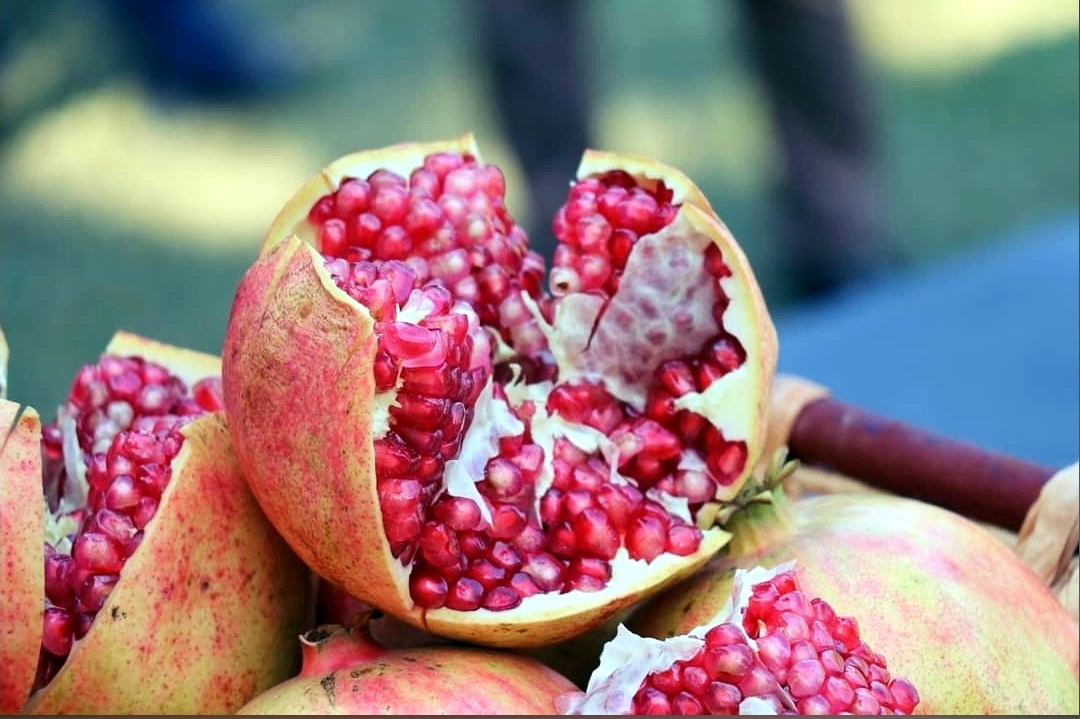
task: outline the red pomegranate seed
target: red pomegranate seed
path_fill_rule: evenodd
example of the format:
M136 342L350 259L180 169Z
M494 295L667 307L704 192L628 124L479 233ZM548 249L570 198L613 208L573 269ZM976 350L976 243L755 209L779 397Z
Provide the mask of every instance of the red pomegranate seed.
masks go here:
M492 498L505 498L515 496L522 490L524 483L521 471L511 460L497 457L489 461L485 474L487 488Z
M74 618L71 613L63 609L55 607L46 607L44 614L42 641L42 647L51 654L58 657L65 657L70 651L73 642L74 626Z
M523 511L516 506L504 504L495 508L492 518L492 526L490 530L491 537L495 539L511 540L522 532L527 523L527 519Z
M439 335L435 332L415 324L404 322L393 322L383 325L380 340L381 347L392 354L400 358L407 359L418 357L430 352L435 346Z
M664 693L651 687L646 687L635 695L633 707L634 707L634 713L640 715L670 715L673 713L670 701Z
M578 551L587 557L594 557L600 559L613 559L619 547L619 534L604 511L597 507L590 506L585 508L571 520L571 526Z
M505 542L500 541L496 541L492 546L487 555L488 559L495 565L503 569L507 574L512 575L520 569L522 564L521 556L513 546Z
M524 572L517 572L511 577L510 585L518 594L523 599L541 592L540 587L532 576Z
M445 607L459 611L469 611L474 610L481 606L485 589L479 582L472 578L463 576L457 579L450 588L446 596Z
M312 224L318 226L331 218L336 210L336 197L332 194L322 196L313 206L308 215L308 221Z
M422 529L419 540L419 547L421 555L427 563L437 568L458 567L462 561L462 557L456 534L445 525L428 522Z
M737 686L721 681L712 681L707 687L702 697L704 710L709 714L716 715L735 714L742 699L742 695Z
M471 562L465 572L467 576L479 582L483 587L486 593L503 583L510 576L505 569L496 565L484 557L480 557Z
M492 611L504 611L515 608L521 604L522 600L522 596L517 589L511 586L496 586L489 591L485 596L483 602L483 607Z
M403 227L391 226L385 229L377 240L377 247L380 254L389 259L403 259L407 257L413 248L413 240Z
M522 570L528 574L533 579L543 592L549 592L556 591L562 587L566 570L566 565L549 552L537 552L526 557L523 563Z
M349 226L348 240L354 245L364 248L374 248L377 240L382 233L383 221L374 212L364 212L357 216ZM335 254L323 249L323 254Z
M688 556L697 551L703 538L702 530L686 524L674 523L668 530L666 551L677 556Z
M319 234L319 241L320 251L328 255L338 256L345 250L348 240L348 231L345 221L340 219L335 218L327 221L320 227Z
M415 602L423 608L431 609L443 606L446 602L448 587L445 579L432 571L424 572L415 570L410 576L410 595Z
M368 204L371 194L371 189L366 181L357 179L348 179L341 184L334 196L335 200L334 212L337 216L347 218L355 215L367 209Z
M647 562L651 562L662 554L667 545L667 530L662 521L651 515L639 513L632 518L626 532L625 544L630 557L634 559L641 559Z
M479 508L473 500L461 497L447 496L434 505L433 512L436 518L450 528L458 532L476 528L482 519Z
M563 494L556 489L549 492L542 501L542 511L546 502L551 495L559 498L560 509L554 517L573 520L586 509L594 506L593 494L586 490L574 488L567 491Z

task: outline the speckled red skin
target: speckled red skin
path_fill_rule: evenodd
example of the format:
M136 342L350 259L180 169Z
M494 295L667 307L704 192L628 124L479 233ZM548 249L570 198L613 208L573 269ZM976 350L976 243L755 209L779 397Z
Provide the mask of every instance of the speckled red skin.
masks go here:
M556 697L575 688L569 680L535 660L507 652L460 646L435 646L385 650L369 640L362 625L349 631L340 628L318 644L305 646L304 668L299 675L258 696L236 714L291 715L335 714L352 715L397 714L427 715L443 714L484 715L554 715Z
M265 519L245 485L231 452L223 415L213 413L184 427L185 442L174 464L174 476L140 547L132 556L87 636L76 644L63 668L48 686L33 696L27 710L34 714L95 713L230 713L252 696L295 672L298 660L294 642L306 619L308 586L306 571Z
M77 642L64 665L50 683L31 697L22 711L37 714L229 714L258 693L294 674L300 662L295 637L311 624L311 574L269 523L248 489L232 450L223 412L197 418L181 430L186 439L172 466L172 478L139 548L128 560L118 581L85 637ZM221 374L219 358L119 332L108 345L106 355L140 355L166 366L189 384L202 377ZM31 608L35 618L24 622L34 636L32 647L21 649L18 660L36 668L40 643L43 585L43 525L39 524L24 548L39 573L31 596L13 596L11 584L3 583L4 626L9 612ZM41 467L24 466L18 476L28 489L18 498L18 510L27 517L42 519ZM32 454L40 457L40 425L35 425ZM16 497L9 493L5 472L4 515ZM2 675L6 683L10 676L6 641ZM34 678L32 668L23 690L23 702ZM5 523L5 553L9 545Z
M777 516L748 517L733 528L735 538L728 549L701 572L642 607L630 625L643 636L672 637L709 621L729 595L733 567L770 566L793 559L802 586L808 594L825 598L839 614L856 617L864 640L887 659L891 672L910 679L921 696L917 714L1077 714L1080 689L1077 678L1080 635L1076 622L1054 595L1008 547L972 521L932 505L898 497L859 494L821 496L794 501ZM767 515L774 510L763 506L758 514Z
M44 581L43 545L44 517L42 512L40 422L37 412L26 407L16 421L20 405L0 398L0 535L0 587L3 593L0 610L0 714L18 713L26 701L35 676L41 639L42 613L42 589Z

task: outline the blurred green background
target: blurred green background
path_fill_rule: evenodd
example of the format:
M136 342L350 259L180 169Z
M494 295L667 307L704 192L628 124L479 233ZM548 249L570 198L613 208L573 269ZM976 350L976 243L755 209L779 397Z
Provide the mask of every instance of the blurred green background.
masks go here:
M0 20L7 28L0 82L3 134L0 150L0 321L11 345L11 395L51 415L80 363L94 359L117 327L213 353L220 349L234 288L278 207L310 174L342 153L401 141L437 139L473 129L486 153L508 174L510 206L523 194L519 169L493 115L486 75L478 64L467 8L455 0L311 0L219 0L249 10L261 30L282 35L309 76L302 87L258 103L233 107L163 103L134 79L130 49L94 2L13 0L0 7ZM859 41L872 70L879 103L890 231L914 263L930 263L988 241L1001 231L1077 207L1080 193L1078 7L1075 0L871 0L851 3ZM597 146L656 157L683 169L701 186L747 250L774 313L793 305L777 269L770 189L777 173L768 116L758 85L737 48L735 6L711 0L591 0L587 1Z

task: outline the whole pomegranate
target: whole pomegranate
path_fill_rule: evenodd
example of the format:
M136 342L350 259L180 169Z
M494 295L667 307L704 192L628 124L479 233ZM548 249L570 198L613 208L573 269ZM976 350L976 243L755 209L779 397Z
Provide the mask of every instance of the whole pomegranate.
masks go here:
M384 714L424 715L447 714L481 714L542 715L555 713L555 699L573 688L573 683L535 660L496 650L449 645L389 650L374 641L362 621L353 626L323 625L302 636L303 665L298 675L257 696L236 713L243 715Z
M309 572L270 525L247 488L232 451L221 407L218 358L119 332L97 363L81 368L56 419L42 428L36 412L27 407L5 440L0 458L3 531L3 709L33 713L219 713L233 711L250 697L289 676L298 665L292 637L305 626L309 609ZM19 407L4 400L5 432Z
M839 615L826 600L803 592L793 562L770 569L737 570L721 610L702 625L663 641L641 637L623 627L605 647L585 692L571 692L559 698L560 713L583 714L910 714L919 702L919 693L908 679L891 676L884 657L863 641L855 618Z
M776 334L745 256L699 192L684 175L658 163L589 151L552 226L559 239L548 294L542 290L543 264L505 208L503 174L482 161L470 135L454 141L393 147L344 157L318 173L281 211L234 298L223 355L224 397L237 455L256 497L275 526L316 573L359 600L437 635L494 646L536 647L585 633L639 599L701 566L728 538L697 515L700 506L735 496L761 452L765 406L776 363Z
M940 714L1076 713L1078 709L1078 625L1044 583L1004 544L974 522L934 505L886 494L840 494L813 496L789 502L778 487L749 501L726 525L735 539L704 570L640 607L629 624L637 633L660 638L681 635L719 613L730 592L736 568L796 561L801 584L807 593L829 597L837 612L857 616L863 635L919 688L921 713Z

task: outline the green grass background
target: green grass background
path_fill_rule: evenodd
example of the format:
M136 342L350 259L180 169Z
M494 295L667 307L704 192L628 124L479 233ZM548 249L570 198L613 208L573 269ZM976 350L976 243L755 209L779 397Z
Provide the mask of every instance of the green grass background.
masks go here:
M315 0L308 2L222 0L251 11L257 31L282 37L309 74L304 87L248 107L162 106L135 81L130 48L91 2L60 0L47 4L18 0L0 7L0 20L15 30L0 80L4 135L0 155L0 321L12 346L11 395L51 416L78 365L94 358L117 327L214 353L221 347L232 294L275 210L309 174L344 152L406 140L432 139L474 129L489 158L506 166L512 199L520 189L518 168L495 121L466 7L451 0ZM943 1L869 0L858 8L858 29L873 71L881 118L882 156L890 229L913 262L928 263L988 241L1000 232L1079 205L1077 4L1063 0ZM767 113L740 51L734 5L708 0L594 0L586 3L598 143L607 149L652 154L682 167L703 188L747 250L775 313L792 306L777 271L770 185L775 176ZM1059 19L1038 24L1030 16L1050 13Z

